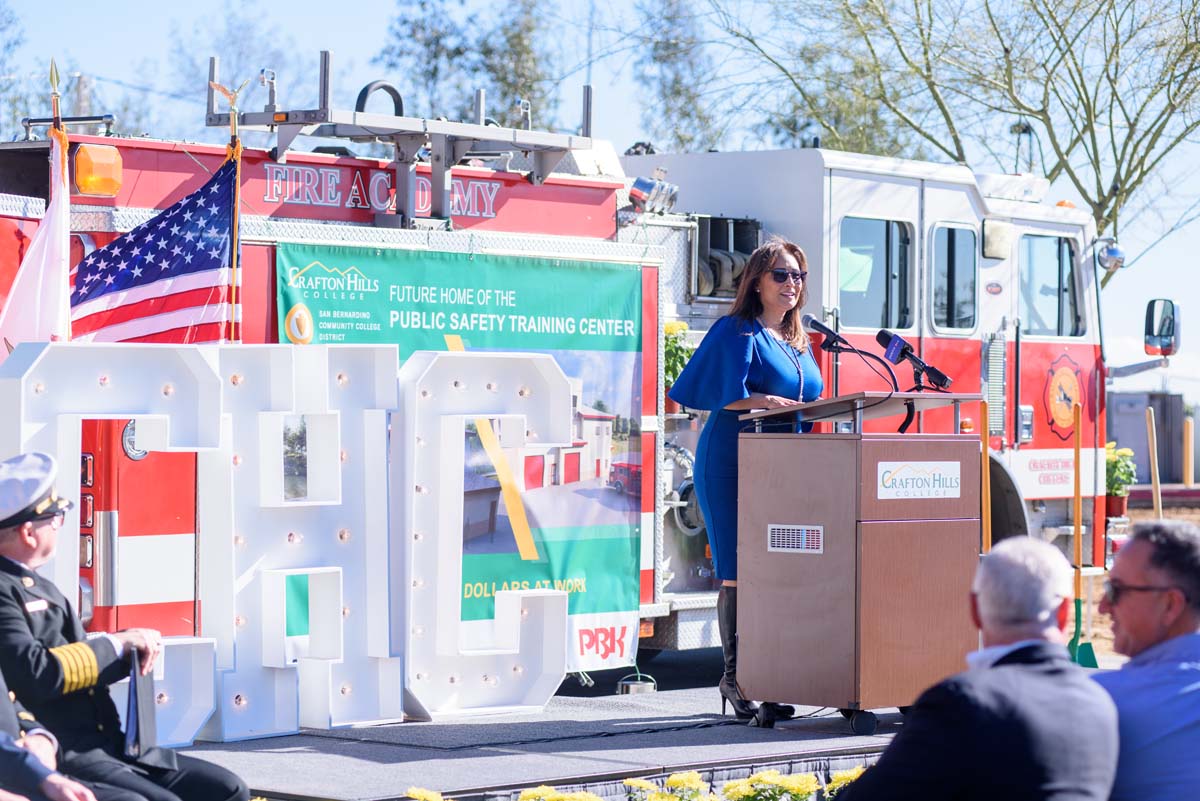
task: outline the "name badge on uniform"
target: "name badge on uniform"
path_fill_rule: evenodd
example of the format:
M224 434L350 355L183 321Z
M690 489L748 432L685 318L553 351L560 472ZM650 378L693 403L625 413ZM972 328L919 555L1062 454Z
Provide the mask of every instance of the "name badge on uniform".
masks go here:
M25 607L26 611L31 613L35 612L46 611L49 607L49 602L45 599L40 599L28 602L26 602Z

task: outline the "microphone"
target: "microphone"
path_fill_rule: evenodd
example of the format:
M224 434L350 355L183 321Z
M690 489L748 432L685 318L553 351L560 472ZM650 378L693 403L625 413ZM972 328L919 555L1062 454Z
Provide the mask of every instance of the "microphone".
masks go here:
M820 347L826 351L832 351L835 343L840 343L848 347L852 347L846 339L816 318L812 313L806 313L801 318L802 328L810 333L818 333L824 337Z
M884 348L884 356L894 365L898 365L909 356L914 353L912 346L901 337L883 329L877 333L876 340L879 345Z
M893 391L898 391L898 384L894 372L889 364L875 354L860 350L838 333L823 323L810 313L801 316L801 324L805 331L823 335L823 340L820 347L824 351L837 354L849 351L855 353L866 362L867 357L883 365L889 374L885 377L890 381ZM884 377L879 371L875 370L877 375ZM874 370L869 363L866 365Z
M946 390L951 386L953 380L937 369L928 365L917 356L911 344L899 336L885 329L881 329L877 334L876 339L877 343L885 349L885 357L893 364L898 364L902 361L907 360L912 364L917 375L917 383L920 384L920 374L924 374L928 378L931 385L939 389Z

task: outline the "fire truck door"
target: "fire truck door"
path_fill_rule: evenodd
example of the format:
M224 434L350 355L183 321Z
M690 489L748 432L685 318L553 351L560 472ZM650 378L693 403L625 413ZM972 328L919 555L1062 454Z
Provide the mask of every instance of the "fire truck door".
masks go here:
M83 423L82 442L80 557L82 585L91 588L92 616L88 629L108 632L133 627L151 627L170 635L195 635L199 629L199 611L196 596L196 454L137 451L134 440L135 423L129 420L88 420Z
M939 369L953 380L952 392L979 393L982 385L981 348L982 331L995 329L999 322L985 321L980 297L980 240L977 214L970 195L960 186L926 182L923 186L924 204L924 254L920 354L925 362ZM920 430L931 433L951 432L953 425L953 410L948 407L923 413ZM978 406L962 410L962 423L976 431L985 423L979 419Z
M1022 420L1018 432L1018 442L1025 450L1046 449L1046 456L1062 457L1070 451L1074 434L1071 406L1077 401L1083 406L1082 448L1095 448L1096 439L1089 423L1095 419L1094 372L1098 348L1089 338L1096 336L1086 325L1086 307L1077 262L1078 245L1071 237L1040 233L1023 233L1018 244L1018 315L1021 331L1021 346L1018 358L1020 404L1032 419ZM1041 478L1026 497L1067 497L1072 489ZM1091 490L1085 469L1085 495Z
M840 333L858 348L878 354L877 336L882 328L903 337L915 347L919 342L916 281L920 220L920 182L909 178L868 174L833 169L830 175L830 249L834 263L826 291L826 305L838 307ZM825 387L828 395L889 388L887 379L879 375L865 359L843 354L837 358L836 380ZM895 432L902 416L867 421L863 430ZM896 369L901 390L912 385L912 370L900 367Z

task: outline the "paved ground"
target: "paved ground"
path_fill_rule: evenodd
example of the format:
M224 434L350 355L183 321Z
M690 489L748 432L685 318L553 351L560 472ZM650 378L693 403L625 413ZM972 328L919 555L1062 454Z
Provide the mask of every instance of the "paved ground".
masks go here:
M229 767L244 776L254 789L273 799L315 798L377 800L400 798L411 785L439 790L454 798L509 798L518 789L539 784L583 785L607 798L621 798L620 779L698 768L717 783L769 765L821 773L858 764L880 752L902 721L895 709L882 712L880 730L871 737L854 736L836 710L800 709L811 717L779 723L775 729L755 729L720 715L719 698L713 686L720 671L720 651L710 649L662 655L644 666L662 682L657 693L616 695L613 690L628 669L592 674L596 684L586 688L570 677L543 713L324 731L306 731L297 735L241 743L201 744L189 752Z

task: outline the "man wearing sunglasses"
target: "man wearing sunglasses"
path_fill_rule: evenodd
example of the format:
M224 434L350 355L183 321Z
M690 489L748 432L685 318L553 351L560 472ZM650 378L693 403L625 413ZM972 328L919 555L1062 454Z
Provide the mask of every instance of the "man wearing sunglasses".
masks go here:
M1112 617L1115 650L1131 658L1119 671L1096 674L1095 679L1109 692L1119 709L1120 753L1112 800L1165 801L1190 801L1200 795L1200 656L1200 528L1184 521L1156 521L1135 525L1130 541L1118 552L1099 609Z
M60 527L72 503L55 492L56 461L48 454L30 453L0 461L0 670L17 697L58 740L58 769L89 786L98 801L246 801L250 794L240 779L220 766L164 748L149 747L130 757L109 685L128 677L136 659L142 675L149 675L163 648L160 634L148 629L132 629L112 634L87 636L78 615L60 589L37 571L54 557Z

